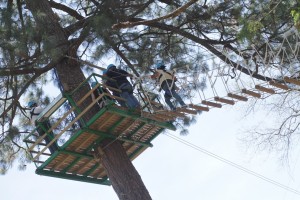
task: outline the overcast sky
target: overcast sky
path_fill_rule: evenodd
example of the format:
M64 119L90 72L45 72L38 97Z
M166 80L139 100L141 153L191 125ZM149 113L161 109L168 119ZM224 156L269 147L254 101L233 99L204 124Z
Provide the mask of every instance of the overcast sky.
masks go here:
M252 200L256 199L267 200L298 200L300 196L290 192L242 171L177 141L166 135L162 134L153 141L154 147L148 149L133 162L154 200L164 200L168 199L177 200L185 199L190 200ZM262 112L244 117L242 108L246 103L240 103L232 107L228 106L221 109L214 109L197 117L197 123L189 127L189 136L180 136L178 132L167 132L171 134L243 167L296 190L300 190L300 163L299 159L300 153L300 148L294 150L291 155L290 166L282 165L275 154L256 152L252 149L247 149L245 144L238 140L244 135L243 130L252 126L266 123L274 120ZM112 187L36 175L34 174L35 167L32 163L25 171L19 171L14 168L6 175L0 177L1 200L41 200L65 199L80 200L84 199L93 200L118 200L117 196Z

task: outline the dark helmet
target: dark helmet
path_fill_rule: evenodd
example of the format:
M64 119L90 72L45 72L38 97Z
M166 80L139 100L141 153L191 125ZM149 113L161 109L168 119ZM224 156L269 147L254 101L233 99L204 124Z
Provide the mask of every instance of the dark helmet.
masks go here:
M156 65L156 69L165 69L166 67L163 62L158 62Z
M35 107L37 104L37 102L33 100L32 100L28 102L27 106L30 108Z
M111 68L115 68L117 67L113 64L109 64L107 67L107 70L110 70Z

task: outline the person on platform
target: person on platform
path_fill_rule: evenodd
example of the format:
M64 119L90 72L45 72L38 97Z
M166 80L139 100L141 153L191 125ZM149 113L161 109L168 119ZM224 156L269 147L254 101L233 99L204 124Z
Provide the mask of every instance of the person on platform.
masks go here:
M28 102L28 108L30 108L30 119L31 123L33 126L37 126L38 125L37 130L38 135L41 137L51 128L51 125L48 119L43 120L39 125L37 123L36 120L38 116L43 110L43 108L37 104L37 102L33 100L32 100ZM44 140L47 146L54 138L54 136L53 132L49 132L51 133L47 133L47 134L44 138ZM52 154L59 149L59 148L56 141L49 146L49 150L51 154Z
M159 91L164 90L165 93L164 96L166 104L170 107L171 110L176 110L176 108L171 101L171 98L175 98L176 101L183 107L187 107L187 106L179 95L176 91L177 86L176 85L175 83L177 80L173 70L172 72L166 70L166 66L161 62L160 62L156 64L156 69L153 75L151 75L151 78L157 80L157 83L158 81L160 87Z

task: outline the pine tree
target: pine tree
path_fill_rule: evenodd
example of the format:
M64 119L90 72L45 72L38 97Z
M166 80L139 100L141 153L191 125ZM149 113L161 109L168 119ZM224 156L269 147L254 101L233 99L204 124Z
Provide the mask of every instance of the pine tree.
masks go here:
M62 85L62 91L71 91L85 80L84 70L90 70L83 67L79 59L88 58L88 62L97 62L103 58L115 56L117 62L129 68L137 75L150 72L153 64L158 60L163 60L167 63L172 63L171 67L181 72L190 74L209 68L206 57L212 54L225 62L236 63L233 56L230 61L222 53L222 49L227 48L232 56L242 50L245 59L250 59L252 55L256 53L249 49L250 44L255 43L256 47L263 52L265 39L275 44L282 39L278 35L288 30L294 25L291 13L295 1L285 1L277 4L267 0L255 1L227 1L201 2L193 0L189 1L146 0L138 1L97 1L93 0L89 1L17 0L0 1L0 12L1 16L0 35L0 103L2 131L0 137L0 172L5 173L11 166L14 160L19 158L21 169L27 161L21 138L27 131L24 99L32 97L41 97L46 104L49 100L40 85L53 80L56 85ZM138 173L128 158L120 143L116 142L105 149L102 163L106 169L113 186L120 199L151 199L151 198ZM78 101L89 89L87 85L74 99ZM235 64L236 69L249 75L249 70ZM254 77L263 80L268 80L263 74L255 73ZM95 107L86 117L92 116L98 111ZM189 119L184 122L185 127L196 119ZM205 88L205 81L194 88ZM111 142L108 138L98 148ZM189 66L189 72L185 66Z

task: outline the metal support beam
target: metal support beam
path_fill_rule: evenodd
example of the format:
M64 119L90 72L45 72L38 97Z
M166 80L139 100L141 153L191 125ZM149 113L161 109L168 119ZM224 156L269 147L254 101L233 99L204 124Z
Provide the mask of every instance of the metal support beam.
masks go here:
M74 175L72 174L65 174L58 172L43 170L37 169L36 172L36 174L41 175L60 178L71 180L74 180L84 182L92 183L96 184L109 185L107 186L111 185L110 181L106 179L100 179L88 177Z
M94 157L92 155L84 154L79 153L65 150L62 150L59 152L63 153L75 156L75 157L86 158L90 159L94 159Z

